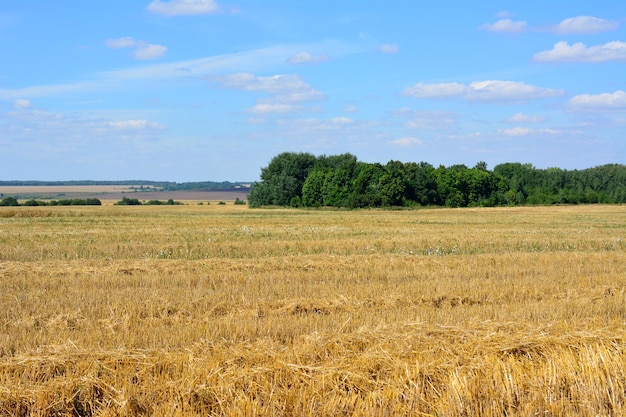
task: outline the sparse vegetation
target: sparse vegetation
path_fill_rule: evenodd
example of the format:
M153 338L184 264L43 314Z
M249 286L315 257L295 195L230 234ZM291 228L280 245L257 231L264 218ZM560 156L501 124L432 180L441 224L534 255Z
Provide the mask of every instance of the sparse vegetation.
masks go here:
M626 265L624 261L626 212L619 206L586 206L378 211L249 210L243 205L120 208L116 206L51 208L47 207L0 208L0 416L191 416L275 415L286 416L422 415L438 416L626 415Z

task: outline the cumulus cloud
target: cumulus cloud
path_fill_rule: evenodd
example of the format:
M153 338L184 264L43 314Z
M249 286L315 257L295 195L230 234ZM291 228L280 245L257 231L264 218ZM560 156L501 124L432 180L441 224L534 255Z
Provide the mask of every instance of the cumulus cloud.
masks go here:
M626 60L626 42L615 41L606 43L607 44L587 47L585 44L579 42L571 45L564 41L555 44L552 50L544 51L538 53L534 55L533 60L539 62L600 62Z
M260 114L272 114L289 113L298 110L298 107L291 104L267 103L260 103L247 110L251 113Z
M390 142L392 143L399 146L404 147L409 147L417 145L421 145L423 142L421 139L413 137L403 137L396 140Z
M166 1L154 0L145 8L150 12L168 17L187 15L201 15L215 13L220 9L214 0L178 0Z
M319 55L315 56L308 52L300 52L288 58L287 62L293 64L313 64L328 61L328 55Z
M535 129L524 127L514 127L514 128L498 130L498 132L512 137L519 136L525 136L533 134L548 134L553 135L561 133L560 131L553 129L547 128L539 129Z
M354 113L358 111L358 110L356 106L351 104L352 105L346 105L344 108L344 112L349 113Z
M507 122L512 123L537 123L545 121L546 119L545 117L538 115L529 115L522 113L516 113L516 114L506 120Z
M501 19L494 23L489 24L485 24L480 27L481 29L494 32L505 32L514 33L525 32L527 29L527 22L523 21L514 21L510 19L506 18L505 19Z
M138 60L150 60L159 58L163 57L166 53L168 49L167 47L161 45L151 44L147 44L147 45L139 47L134 51L133 56Z
M578 95L569 100L567 107L572 110L577 111L593 111L622 110L626 110L626 91L618 90L613 93L606 93L593 95L591 94L586 94Z
M16 109L28 109L32 107L32 103L29 100L25 99L15 99L13 103L13 107Z
M564 90L560 90L538 87L520 82L496 80L486 80L484 81L475 81L468 85L457 83L447 83L431 84L419 83L411 87L405 88L402 93L404 95L417 98L439 98L462 97L467 100L496 101L523 101L534 99L561 96L565 94Z
M381 53L390 54L394 54L399 52L399 46L396 44L381 44L378 49Z
M332 119L331 118L331 122L338 124L350 124L354 123L354 120L351 118L343 116L339 116Z
M144 119L136 119L132 120L115 121L107 122L107 126L119 130L134 130L155 129L159 130L165 128L158 123L149 121Z
M137 41L135 40L131 37L120 37L122 38L111 39L107 39L105 42L108 47L113 48L122 48L133 47L137 46Z
M469 86L469 91L466 97L471 100L518 101L522 101L534 99L561 96L565 94L564 90L544 88L526 84L522 82L491 80L472 82Z
M167 53L168 48L164 46L155 44L151 44L147 42L135 39L131 37L121 37L123 38L111 39L107 39L105 43L108 47L116 49L125 48L134 48L133 55L136 60L150 60L163 57Z
M324 100L326 96L312 87L296 75L284 74L269 76L258 76L252 73L238 73L212 79L222 85L222 87L252 92L260 92L268 94L269 97L259 100L256 105L247 111L258 114L285 113L306 110L302 107L295 104L300 103Z
M404 95L419 98L443 98L463 95L468 91L468 87L459 83L445 83L427 84L420 82L413 86L405 88L402 93Z
M238 73L217 79L224 87L254 92L264 92L274 96L274 100L282 102L296 102L317 101L326 98L322 93L316 90L296 75L288 75L258 76L252 73Z
M559 23L554 29L555 32L562 34L588 34L614 30L619 26L618 22L605 20L605 19L588 16L578 16L576 17L566 19Z

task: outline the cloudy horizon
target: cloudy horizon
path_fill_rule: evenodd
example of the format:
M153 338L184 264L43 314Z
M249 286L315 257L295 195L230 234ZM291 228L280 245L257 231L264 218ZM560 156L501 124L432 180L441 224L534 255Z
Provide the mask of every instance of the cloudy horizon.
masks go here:
M366 162L409 161L448 165L486 162L490 168L505 162L531 163L540 168L581 169L609 163L626 163L626 11L612 1L507 5L492 0L471 6L453 2L362 2L356 5L325 1L301 5L272 2L192 0L135 0L123 3L23 2L8 0L0 11L0 50L4 59L0 74L0 180L81 180L254 181L273 156L284 151L331 155L349 152Z

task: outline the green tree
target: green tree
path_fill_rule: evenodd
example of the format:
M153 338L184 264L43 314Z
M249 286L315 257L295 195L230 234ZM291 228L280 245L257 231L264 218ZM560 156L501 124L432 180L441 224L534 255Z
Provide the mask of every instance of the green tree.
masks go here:
M278 155L272 159L267 167L262 168L260 177L261 181L255 183L248 197L250 207L256 207L267 205L288 206L292 198L296 196L302 197L302 188L306 179L316 162L316 157L308 153L296 153L286 152Z
M8 197L4 197L0 202L0 206L19 206L18 200L16 198L11 196L6 196Z

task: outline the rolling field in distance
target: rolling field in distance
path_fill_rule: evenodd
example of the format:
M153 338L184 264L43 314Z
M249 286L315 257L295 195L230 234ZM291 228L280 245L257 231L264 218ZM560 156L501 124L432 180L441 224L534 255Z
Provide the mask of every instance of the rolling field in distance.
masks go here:
M42 199L47 200L52 199L79 198L97 198L101 200L103 205L113 204L124 197L135 198L141 201L156 200L165 200L172 199L178 201L192 200L205 202L209 201L232 200L239 198L246 201L249 189L208 190L179 190L167 191L159 190L151 186L146 186L143 190L136 185L52 185L46 186L38 185L0 186L0 199L4 196L14 196L23 202L30 199Z
M583 206L400 210L320 210L250 209L245 206L192 204L182 206L0 207L0 416L493 416L564 415L617 416L626 414L626 209L622 206Z

